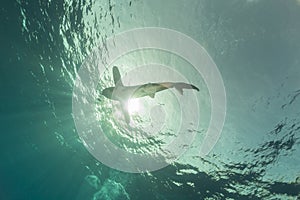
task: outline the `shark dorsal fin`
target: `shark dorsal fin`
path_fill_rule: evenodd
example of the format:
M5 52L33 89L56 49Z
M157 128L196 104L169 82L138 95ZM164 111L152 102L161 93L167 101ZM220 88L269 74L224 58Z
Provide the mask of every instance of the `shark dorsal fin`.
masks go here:
M119 85L123 86L123 83L122 82L120 73L118 67L114 66L113 69L113 76L114 82L116 86Z

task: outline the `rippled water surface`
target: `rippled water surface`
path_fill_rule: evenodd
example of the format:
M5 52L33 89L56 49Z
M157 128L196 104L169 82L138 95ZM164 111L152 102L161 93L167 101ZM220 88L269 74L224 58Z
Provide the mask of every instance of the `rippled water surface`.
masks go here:
M0 116L1 120L0 159L0 199L180 199L295 199L300 198L300 67L300 2L296 0L193 0L189 1L171 0L161 1L131 0L45 1L3 0L1 9L1 54L0 83L1 93ZM183 133L195 133L195 139L183 155L168 166L156 171L141 173L128 173L113 169L99 162L87 149L75 126L72 108L72 93L79 69L96 47L100 52L99 59L103 62L102 55L107 55L106 39L124 31L143 27L160 27L172 29L188 35L204 47L217 65L223 79L227 97L227 114L221 137L211 152L205 157L199 156L199 150L209 123L211 99L204 80L186 71L189 80L201 87L198 96L202 101L195 102L186 100L178 103L175 97L177 93L167 92L152 98L141 99L141 105L154 108L138 115L132 111L132 120L136 123L133 129L117 118L116 106L95 91L100 99L95 98L95 112L97 117L90 122L99 123L107 136L116 146L129 151L141 153L156 150L176 137L180 104L186 105L191 117L201 111L197 127L188 122ZM124 55L113 63L119 66L125 83L132 84L162 80L150 70L162 66L161 76L180 80L182 74L170 74L167 66L189 67L190 63L180 57L161 50L143 50ZM98 85L99 90L112 85L111 66L108 66ZM145 65L145 60L152 58L151 67ZM142 135L133 138L128 132ZM186 92L186 98L193 93ZM143 67L135 69L138 65Z

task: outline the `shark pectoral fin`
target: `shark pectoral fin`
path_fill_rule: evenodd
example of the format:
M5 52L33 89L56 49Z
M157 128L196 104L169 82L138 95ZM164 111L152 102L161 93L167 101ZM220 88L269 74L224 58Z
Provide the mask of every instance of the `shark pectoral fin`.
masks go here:
M152 98L155 98L155 93L152 93L148 95Z
M183 88L181 87L176 87L175 85L175 89L182 95L183 95Z
M126 103L122 103L121 101L121 107L126 123L129 124L130 122L130 117L129 113L127 109Z

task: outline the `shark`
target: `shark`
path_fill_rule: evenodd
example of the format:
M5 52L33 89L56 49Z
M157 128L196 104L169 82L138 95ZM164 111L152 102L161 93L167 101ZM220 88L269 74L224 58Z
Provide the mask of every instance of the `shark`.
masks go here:
M115 86L113 87L109 87L102 90L101 94L107 98L111 100L118 101L120 102L122 111L126 122L129 124L130 122L130 116L127 108L127 104L128 100L136 98L139 98L147 96L153 98L155 98L156 93L169 89L174 88L182 95L183 95L183 89L192 89L198 91L199 91L199 88L191 84L182 82L168 82L148 83L140 85L126 86L125 86L122 81L121 77L120 72L117 66L114 66L112 70L113 74L113 79Z

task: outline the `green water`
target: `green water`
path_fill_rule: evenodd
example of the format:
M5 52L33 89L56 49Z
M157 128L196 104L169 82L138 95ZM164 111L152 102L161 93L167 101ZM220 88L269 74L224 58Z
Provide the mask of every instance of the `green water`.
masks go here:
M300 2L296 0L195 0L188 1L172 0L161 1L155 0L110 1L104 0L78 1L15 1L3 0L1 10L1 53L0 84L1 92L0 117L1 121L0 156L0 199L175 199L299 199L300 113ZM124 31L142 27L160 27L172 29L188 35L204 47L217 65L223 79L227 97L227 114L221 137L211 152L204 158L199 157L199 147L203 140L210 114L209 93L202 80L189 74L191 81L199 81L202 91L201 95L204 116L200 122L203 127L197 131L196 139L184 154L172 164L164 168L153 172L132 174L119 171L104 165L91 155L79 137L73 120L72 101L72 94L77 73L82 64L96 46L105 50L106 39ZM138 54L126 55L115 63L134 62L138 65L147 57L155 58L165 65L175 64L189 65L185 61L160 52L147 51L141 58ZM117 145L121 146L128 141L106 132L107 136ZM112 85L110 68L105 75L105 85ZM112 131L111 124L100 120L105 125ZM99 101L100 113L105 105ZM129 67L120 71L123 73L131 71ZM148 124L147 117L139 119ZM169 139L174 136L171 130Z

